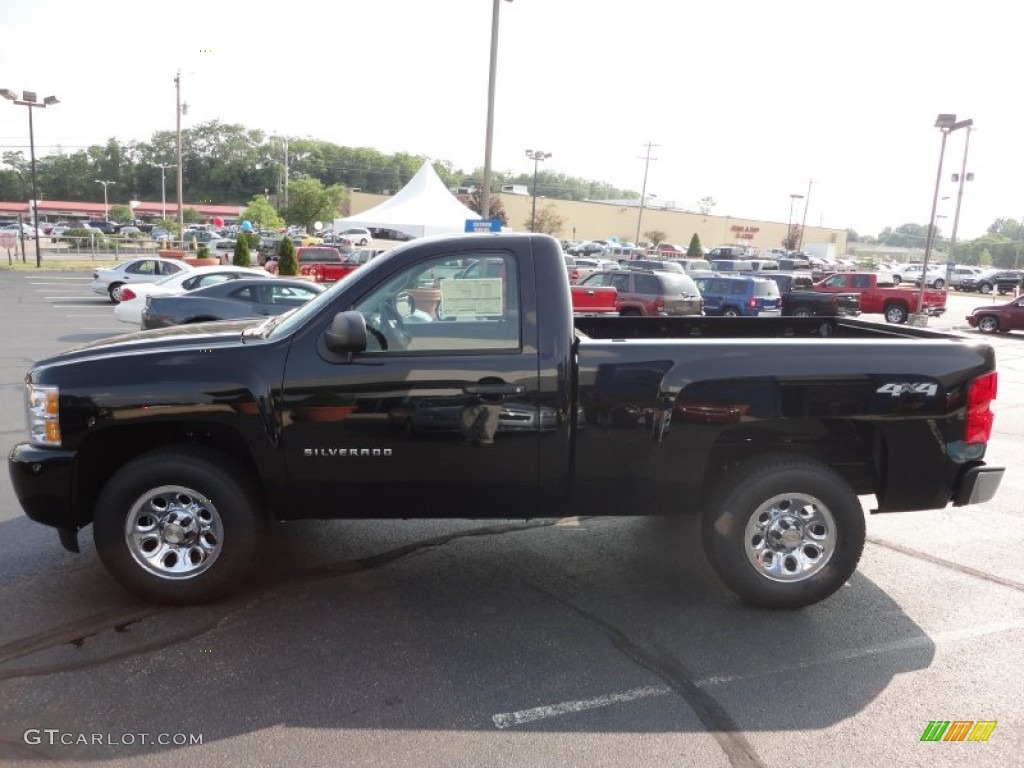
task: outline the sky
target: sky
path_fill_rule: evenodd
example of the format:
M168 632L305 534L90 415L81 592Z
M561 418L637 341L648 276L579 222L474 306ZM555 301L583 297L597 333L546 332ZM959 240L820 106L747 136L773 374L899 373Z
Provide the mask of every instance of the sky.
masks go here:
M774 221L805 218L807 223L873 234L907 222L928 223L943 137L933 123L940 112L974 120L966 168L975 178L964 185L958 239L979 237L997 217L1024 219L1024 3L1003 0L855 2L716 0L700 3L663 0L515 0L500 3L492 166L497 172L533 173L526 149L551 152L542 169L641 191L648 142L647 193L663 203L692 208L701 197L715 198L714 214ZM201 2L181 0L174 5L98 0L85 8L68 0L5 0L0 8L0 87L58 96L61 104L34 113L37 156L118 140L148 141L155 131L175 129L175 73L181 71L182 99L190 106L182 127L215 119L273 133L430 157L467 171L483 166L493 0L388 0ZM958 188L949 177L962 169L966 130L947 137L937 219L943 234L952 230ZM28 148L28 110L0 100L0 151Z

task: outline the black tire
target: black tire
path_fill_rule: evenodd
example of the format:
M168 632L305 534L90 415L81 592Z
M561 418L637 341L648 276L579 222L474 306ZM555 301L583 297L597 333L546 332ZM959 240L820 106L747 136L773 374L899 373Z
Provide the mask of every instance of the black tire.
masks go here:
M897 274L894 274L892 277L894 285L898 286L902 281L901 277Z
M115 293L124 283L113 283L108 286L107 292L110 302L115 305L120 303L120 300L116 297Z
M727 307L722 310L721 316L726 317L736 317L740 316L740 312L736 309L732 307Z
M814 315L813 311L810 307L804 306L799 306L794 309L792 313L792 317L810 317Z
M865 523L863 511L854 490L838 473L820 462L793 455L774 454L749 460L729 472L720 483L702 520L702 538L706 557L723 582L745 602L758 607L798 609L826 599L847 582L856 569L865 543ZM775 547L765 546L770 539L778 543ZM793 530L792 542L784 539Z
M238 464L217 451L200 446L177 446L150 451L123 465L105 485L98 500L93 523L96 548L105 567L122 586L146 600L165 604L197 604L215 600L240 584L252 568L263 549L266 532L266 516L257 490Z
M985 294L991 294L993 289L993 284L983 282L978 285L978 289L980 293Z
M907 308L900 304L892 303L885 306L883 314L886 322L894 324L902 324L906 323L908 316Z
M932 285L933 289L939 290L943 289L945 285L945 281L940 278L934 281Z
M994 333L1000 331L1000 323L998 317L990 314L979 316L977 326L978 330L984 333Z

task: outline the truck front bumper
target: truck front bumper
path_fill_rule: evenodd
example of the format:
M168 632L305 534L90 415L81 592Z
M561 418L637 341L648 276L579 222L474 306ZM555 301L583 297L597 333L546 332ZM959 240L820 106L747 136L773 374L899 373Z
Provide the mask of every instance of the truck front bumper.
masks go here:
M996 493L1003 477L1004 468L980 465L969 468L965 471L954 492L952 501L954 506L963 506L982 503L991 500Z
M76 531L79 526L75 524L72 496L75 451L40 447L26 443L20 443L11 450L8 461L10 478L16 495L26 515L33 520L62 530L62 542L65 538L63 531Z

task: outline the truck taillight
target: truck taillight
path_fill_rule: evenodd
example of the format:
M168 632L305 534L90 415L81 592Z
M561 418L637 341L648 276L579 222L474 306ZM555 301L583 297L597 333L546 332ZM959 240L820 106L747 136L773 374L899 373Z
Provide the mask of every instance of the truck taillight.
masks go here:
M664 312L665 308L665 302L664 297L659 296L655 299L654 304L654 308L655 312Z
M757 307L757 299L754 297L750 297L747 302L748 308L753 309Z
M965 443L987 443L990 438L994 416L990 409L991 402L996 398L997 390L997 373L993 371L972 381L969 386L967 396L967 408L965 434Z

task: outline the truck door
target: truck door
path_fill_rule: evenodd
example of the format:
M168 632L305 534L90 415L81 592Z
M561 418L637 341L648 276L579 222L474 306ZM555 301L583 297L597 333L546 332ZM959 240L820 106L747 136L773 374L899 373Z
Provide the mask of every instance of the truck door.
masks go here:
M537 328L533 291L520 291L523 285L534 285L531 260L517 260L510 251L480 249L420 261L370 283L366 292L347 305L332 308L331 317L294 340L283 382L283 438L291 498L309 517L530 517L538 500L539 444L549 434L554 434L566 416L540 403ZM325 348L322 334L336 310L354 310L363 314L368 330L368 349L350 359L339 359Z

